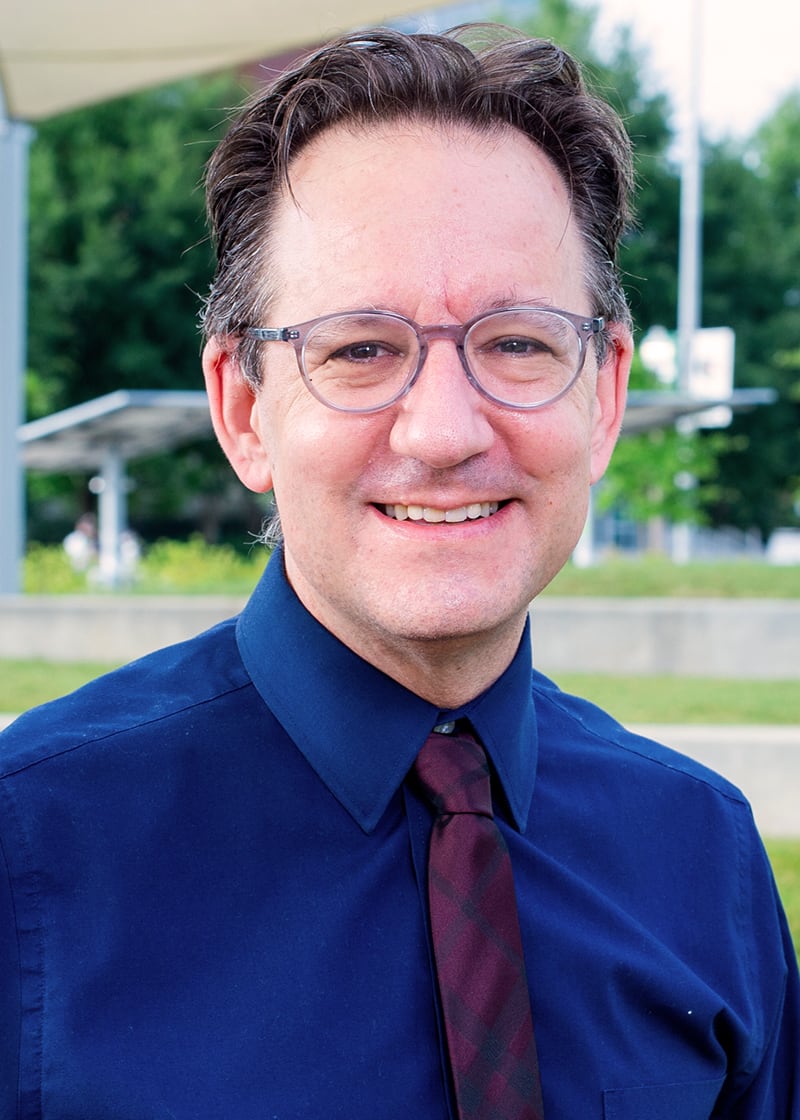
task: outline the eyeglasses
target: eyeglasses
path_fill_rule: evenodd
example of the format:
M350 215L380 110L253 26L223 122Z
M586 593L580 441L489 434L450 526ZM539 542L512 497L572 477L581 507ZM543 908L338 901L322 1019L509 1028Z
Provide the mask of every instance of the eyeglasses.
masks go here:
M523 306L485 312L462 324L422 326L395 312L367 310L327 315L290 327L274 328L251 327L243 329L244 336L264 342L287 342L293 345L301 375L310 392L326 406L343 412L368 413L387 408L408 393L418 378L428 354L429 342L440 338L455 343L467 380L482 396L496 404L513 409L537 409L555 401L571 390L584 364L588 339L601 333L606 322L602 317L586 317L555 309Z

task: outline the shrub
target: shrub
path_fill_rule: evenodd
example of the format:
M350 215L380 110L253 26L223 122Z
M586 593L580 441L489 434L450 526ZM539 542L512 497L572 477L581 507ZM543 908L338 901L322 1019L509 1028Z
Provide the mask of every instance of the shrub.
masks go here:
M137 591L151 593L170 592L174 593L247 594L253 588L264 568L268 555L263 546L254 544L248 554L241 554L229 545L209 545L198 534L186 541L160 540L147 550L141 562L136 587Z
M248 595L264 569L268 554L263 546L254 544L248 553L240 553L230 545L209 545L198 534L187 541L161 540L146 549L137 569L133 583L121 590L144 594L217 594ZM103 592L103 588L92 581L92 576L73 570L61 546L31 543L24 561L23 588L27 594L55 594Z

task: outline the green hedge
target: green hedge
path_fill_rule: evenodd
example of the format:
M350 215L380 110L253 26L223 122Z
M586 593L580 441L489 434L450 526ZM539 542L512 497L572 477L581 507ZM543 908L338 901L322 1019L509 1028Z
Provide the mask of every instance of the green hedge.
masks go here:
M254 543L248 552L241 552L229 545L209 545L198 534L187 541L161 540L145 548L134 577L120 590L144 594L220 594L247 595L254 586L264 568L268 554L264 546ZM102 592L91 572L87 574L73 571L61 546L32 544L25 558L23 572L23 591L32 594L58 594Z

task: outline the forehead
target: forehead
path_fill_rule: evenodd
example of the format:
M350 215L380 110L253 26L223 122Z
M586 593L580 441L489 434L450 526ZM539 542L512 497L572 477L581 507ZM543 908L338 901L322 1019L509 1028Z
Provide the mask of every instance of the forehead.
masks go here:
M407 302L417 294L451 305L466 302L474 314L481 304L520 298L568 306L583 294L584 248L562 177L547 156L526 136L507 126L489 132L412 121L355 129L337 125L320 135L297 156L290 169L291 190L284 191L276 210L269 255L273 284L279 302L297 304L297 313L310 315L373 303L413 313Z

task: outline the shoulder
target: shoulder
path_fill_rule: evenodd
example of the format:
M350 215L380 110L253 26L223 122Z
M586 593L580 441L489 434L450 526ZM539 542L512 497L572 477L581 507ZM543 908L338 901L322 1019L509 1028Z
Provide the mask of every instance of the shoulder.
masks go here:
M749 802L738 788L713 770L662 743L630 730L608 713L589 701L562 691L550 679L534 672L533 691L540 737L540 748L546 761L548 750L555 752L565 761L582 765L587 772L596 773L611 782L616 776L630 787L642 786L657 796L665 791L678 795L696 787L695 793L700 799L712 795L727 805L739 807L749 814Z
M188 641L162 649L96 679L73 693L31 710L20 716L0 736L0 780L82 748L121 736L133 737L160 724L166 735L170 722L187 718L202 707L249 685L249 677L239 657L235 639L235 620L229 620Z
M700 763L656 741L630 731L596 705L560 691L551 681L535 673L533 685L539 741L536 787L543 843L576 875L610 897L624 896L624 905L639 915L644 929L656 923L666 939L681 941L683 927L706 931L713 953L743 960L754 975L766 969L771 983L785 972L780 913L773 877L747 798L735 785Z

